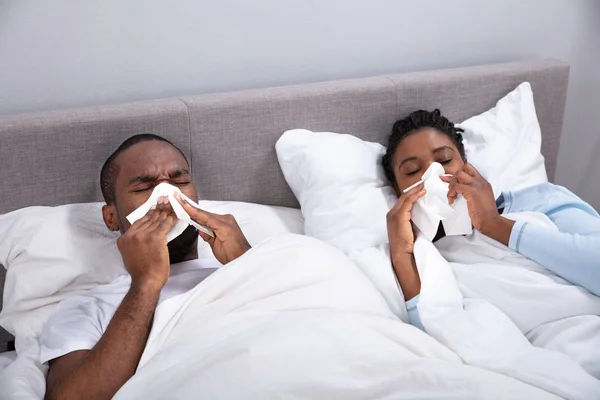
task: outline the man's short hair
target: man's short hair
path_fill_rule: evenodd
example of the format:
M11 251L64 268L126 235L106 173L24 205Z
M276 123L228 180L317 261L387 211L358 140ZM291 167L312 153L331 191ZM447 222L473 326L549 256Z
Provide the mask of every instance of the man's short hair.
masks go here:
M170 141L160 136L146 133L132 136L124 141L108 158L101 169L100 180L101 189L104 199L107 204L112 204L115 200L115 183L120 167L115 161L118 155L129 148L138 143L146 141L158 141L165 142L169 144L179 151L189 165L189 163L184 153Z

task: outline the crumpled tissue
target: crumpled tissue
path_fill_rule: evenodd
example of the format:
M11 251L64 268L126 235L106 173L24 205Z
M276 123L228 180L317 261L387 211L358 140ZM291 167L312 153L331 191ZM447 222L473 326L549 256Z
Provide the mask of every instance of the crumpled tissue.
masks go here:
M214 232L209 228L199 224L192 220L189 215L174 196L177 193L193 207L200 209L198 204L182 193L180 189L167 183L159 183L154 189L151 195L147 201L126 217L128 221L132 224L147 214L150 209L157 204L159 198L165 196L167 197L175 213L178 218L177 222L172 229L168 232L167 237L168 243L184 232L188 225L192 225L197 229L209 235L214 237Z
M430 242L434 239L441 221L447 236L465 235L472 233L472 224L469 215L466 201L463 196L459 195L452 205L448 204L447 196L449 188L449 184L440 180L441 176L447 176L442 165L436 162L431 164L429 168L424 173L420 181L403 191L405 193L414 187L424 182L424 187L427 193L413 204L411 219L418 229Z

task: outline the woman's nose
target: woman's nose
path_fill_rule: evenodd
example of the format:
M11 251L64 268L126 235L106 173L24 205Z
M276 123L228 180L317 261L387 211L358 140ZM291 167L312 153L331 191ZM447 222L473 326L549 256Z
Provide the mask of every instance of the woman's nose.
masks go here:
M428 170L429 168L435 161L431 160L432 161L427 161L423 164L422 171L424 172Z

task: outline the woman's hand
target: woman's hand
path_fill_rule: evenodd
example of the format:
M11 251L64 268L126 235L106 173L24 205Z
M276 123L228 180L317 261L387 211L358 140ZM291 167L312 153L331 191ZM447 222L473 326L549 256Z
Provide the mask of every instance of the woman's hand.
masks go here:
M465 163L462 168L455 173L453 177L446 177L442 176L441 179L449 184L448 198L449 204L452 204L460 194L466 199L470 219L474 227L482 233L499 241L507 245L514 222L505 218L500 215L496 206L496 202L493 191L491 186L471 164Z
M459 194L466 198L469 214L474 228L481 231L490 221L494 220L500 216L497 209L492 187L471 164L466 163L451 177L446 177L442 176L441 179L449 184L448 198L449 204L453 204Z
M420 184L406 193L402 194L395 205L387 214L387 227L392 259L395 257L412 254L414 245L415 237L411 221L411 211L415 202L420 198L424 196L426 192L424 188L424 184Z
M392 265L396 276L405 299L408 300L419 294L421 286L420 279L413 254L415 236L411 220L411 212L415 202L426 194L423 183L401 195L394 207L387 213L387 225Z

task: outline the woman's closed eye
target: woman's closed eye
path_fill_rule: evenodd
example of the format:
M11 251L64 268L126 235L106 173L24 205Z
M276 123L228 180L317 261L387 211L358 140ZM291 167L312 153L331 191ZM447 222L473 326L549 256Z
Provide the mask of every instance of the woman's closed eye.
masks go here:
M422 169L419 167L415 167L411 168L405 168L409 171L405 172L406 177L407 176L412 176L418 173ZM445 165L451 163L453 160L453 158L448 158L435 161L442 165Z

